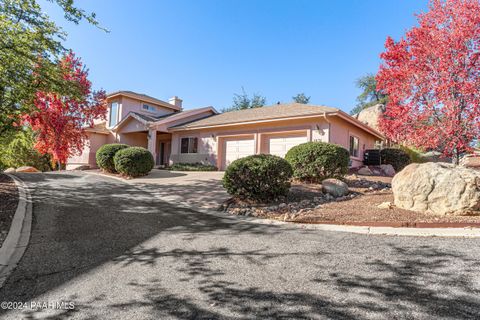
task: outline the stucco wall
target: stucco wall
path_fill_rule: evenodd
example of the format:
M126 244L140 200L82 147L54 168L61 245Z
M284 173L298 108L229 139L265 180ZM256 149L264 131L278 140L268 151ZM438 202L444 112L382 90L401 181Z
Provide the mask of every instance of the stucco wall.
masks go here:
M121 102L121 120L130 112L137 112L142 113L147 115L151 115L155 116L169 114L175 111L175 110L147 102L144 102L126 97L122 97ZM142 108L143 104L147 104L156 108L156 112L150 112Z
M227 127L176 132L172 133L172 145L170 163L185 162L198 162L209 163L221 167L222 145L222 137L226 137L245 134L252 134L256 141L256 153L268 153L268 145L267 138L273 134L281 134L286 132L299 133L304 132L309 141L320 141L334 143L340 145L348 150L349 148L349 136L353 135L359 138L359 156L355 158L351 156L352 166L357 166L362 165L364 149L373 148L377 138L352 124L344 120L337 117L329 117L326 119L323 117L317 117L308 119L271 122L259 124L251 124L239 126L231 126ZM198 154L180 154L180 142L182 137L198 137Z
M83 165L88 165L92 168L96 168L97 166L95 158L96 152L103 144L109 143L113 140L113 136L109 135L94 133L87 133L88 139L85 144L85 146L81 154L77 156L70 157L67 161L67 170L73 169L76 167Z
M132 146L137 146L145 148L147 148L148 144L148 142L147 133L139 132L134 132L132 133L120 133L117 135L117 139L118 143L121 143L126 144Z

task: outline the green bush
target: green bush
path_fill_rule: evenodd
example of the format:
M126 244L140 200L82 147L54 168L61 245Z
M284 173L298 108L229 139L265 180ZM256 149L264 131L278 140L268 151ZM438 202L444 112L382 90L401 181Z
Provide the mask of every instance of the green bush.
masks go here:
M210 164L194 163L177 163L172 165L167 169L174 171L218 171L217 167Z
M98 166L105 171L112 173L116 172L114 163L113 159L115 155L118 151L130 147L125 144L105 144L98 149L96 153L96 161Z
M22 129L9 131L4 133L0 138L0 170L2 170L10 167L17 168L23 166L31 166L36 168L41 171L52 171L51 162L51 157L47 154L41 154L34 148L35 140L35 134L31 129L27 128Z
M247 199L257 201L269 201L277 199L278 197L287 195L290 187L290 180L292 176L292 169L288 162L280 157L272 155L263 155L253 155L238 159L232 162L227 168L223 178L223 185L229 194L243 199Z
M151 153L147 149L140 147L127 147L129 148L122 149L117 152L114 157L114 163L116 171L127 176L134 177L142 176L147 174L153 169L154 165L154 159Z
M284 158L289 162L293 169L293 174L294 178L307 182L319 183L325 179L330 178L340 178L348 172L348 167L350 159L349 152L344 148L337 145L321 142L308 142L296 146L290 149Z
M396 148L387 148L381 150L380 153L381 160L382 164L388 164L392 165L396 172L398 172L412 162L410 157L406 151Z

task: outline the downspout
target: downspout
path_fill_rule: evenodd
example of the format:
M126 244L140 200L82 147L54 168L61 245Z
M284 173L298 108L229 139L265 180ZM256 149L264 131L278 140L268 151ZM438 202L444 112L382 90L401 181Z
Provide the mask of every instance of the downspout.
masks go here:
M323 116L328 124L328 143L332 142L331 141L331 123L328 118L325 111L324 113L323 111Z

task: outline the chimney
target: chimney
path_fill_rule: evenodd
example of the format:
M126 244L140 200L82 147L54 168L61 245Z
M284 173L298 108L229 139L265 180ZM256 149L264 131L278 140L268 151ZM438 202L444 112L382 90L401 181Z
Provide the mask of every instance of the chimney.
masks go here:
M182 108L182 102L183 100L176 96L173 96L173 97L169 99L169 103L176 106L180 108Z

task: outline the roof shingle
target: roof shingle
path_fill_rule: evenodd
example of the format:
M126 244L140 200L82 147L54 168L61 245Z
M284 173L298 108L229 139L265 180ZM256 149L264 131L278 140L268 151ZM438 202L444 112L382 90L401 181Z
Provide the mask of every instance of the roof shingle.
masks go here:
M326 113L334 113L339 111L339 109L330 107L322 106L308 105L297 103L292 103L288 104L282 104L257 108L226 112L196 121L174 127L177 128L192 128L210 126L230 124L261 120L265 120L316 115L320 115Z

